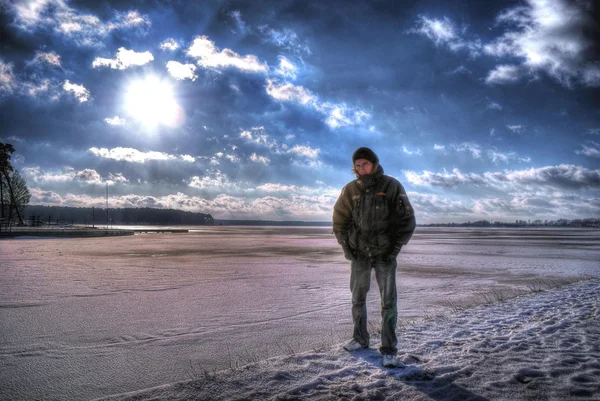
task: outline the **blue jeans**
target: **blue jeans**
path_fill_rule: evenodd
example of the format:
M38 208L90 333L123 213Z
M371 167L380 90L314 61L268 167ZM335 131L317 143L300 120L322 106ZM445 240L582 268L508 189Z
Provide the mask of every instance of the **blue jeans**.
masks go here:
M353 338L362 345L369 345L369 334L367 328L367 313L366 298L370 287L371 269L375 269L375 274L380 293L382 325L380 353L385 354L397 355L397 338L395 333L397 321L397 301L396 278L397 263L395 259L385 262L380 259L359 258L351 262L351 270L350 287L352 294L352 313L354 325Z

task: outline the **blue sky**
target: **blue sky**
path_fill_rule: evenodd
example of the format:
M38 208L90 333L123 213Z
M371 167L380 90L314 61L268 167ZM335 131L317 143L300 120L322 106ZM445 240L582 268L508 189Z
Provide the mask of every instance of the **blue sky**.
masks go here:
M368 146L378 154L385 172L403 182L420 223L480 220L548 219L598 217L600 213L600 40L597 8L592 1L314 1L204 1L200 2L132 1L0 0L0 104L2 111L0 141L14 144L13 164L26 179L32 193L31 204L102 207L108 183L111 207L160 207L210 213L216 218L327 221L342 186L352 179L351 153L359 146Z

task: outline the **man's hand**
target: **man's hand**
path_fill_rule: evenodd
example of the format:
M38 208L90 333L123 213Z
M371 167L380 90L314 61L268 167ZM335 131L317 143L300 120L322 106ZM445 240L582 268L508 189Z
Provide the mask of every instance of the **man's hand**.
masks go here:
M356 253L348 246L343 246L343 250L345 259L350 261L355 260L356 260Z
M390 252L390 253L382 258L384 262L390 262L396 259L401 250L402 246L401 245L399 246L395 246Z

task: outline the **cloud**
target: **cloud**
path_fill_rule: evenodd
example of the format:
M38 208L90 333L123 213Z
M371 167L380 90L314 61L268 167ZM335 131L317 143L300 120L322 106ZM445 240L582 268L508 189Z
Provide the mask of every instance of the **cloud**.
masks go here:
M96 185L102 184L103 180L99 173L92 169L85 169L75 173L73 179L84 182L90 184L98 184Z
M111 118L105 118L104 121L108 124L114 126L122 126L127 124L127 120L118 116L115 116Z
M486 151L487 156L492 162L496 163L501 162L508 163L512 161L526 162L527 163L531 161L530 157L525 158L521 158L514 152L509 152L505 153L492 149Z
M464 32L459 31L449 18L445 17L442 19L430 18L421 14L417 20L416 27L407 32L422 35L433 41L438 46L445 46L454 52L465 50L469 52L471 56L475 56L479 55L482 46L478 39L471 40L467 40L460 36Z
M600 144L594 142L590 142L592 146L582 145L582 150L578 150L574 152L577 154L579 154L590 157L600 158Z
M273 98L279 101L298 103L305 106L310 107L324 115L326 124L332 129L361 124L371 118L371 114L360 109L356 108L352 108L343 103L320 102L317 96L307 89L302 86L295 85L290 83L279 83L267 78L266 92Z
M422 151L420 149L414 150L410 150L405 146L403 146L402 149L405 154L412 155L422 155Z
M483 174L463 174L457 169L453 169L452 173L435 173L428 171L424 171L420 174L412 171L404 171L409 182L415 185L445 188L455 188L461 186L488 186L503 190L510 189L510 186L518 185L517 191L523 190L522 186L544 186L567 190L600 188L600 170L590 170L580 166L562 164L557 166L550 166L538 168L532 168L525 170L510 170L502 172L487 172Z
M234 20L237 30L233 32L237 32L243 35L247 33L248 29L246 23L243 21L241 13L239 10L235 10L231 12L230 11L229 16Z
M217 169L210 169L204 177L195 176L191 177L188 186L193 188L200 189L223 189L228 188L237 187L237 184L231 181L228 176Z
M174 39L173 38L169 38L165 40L160 44L160 49L165 50L173 51L179 48L180 46L178 42Z
M295 85L288 83L279 84L267 78L267 83L266 90L269 95L276 100L288 102L296 102L304 105L308 105L316 103L317 97L304 87Z
M12 63L7 63L0 59L0 94L5 93L12 93L14 89L16 79L13 70L14 67Z
M252 55L242 56L230 49L219 50L214 43L206 36L197 36L185 53L197 60L197 64L202 67L207 68L219 69L233 67L245 72L264 73L268 73L268 67L266 63L260 62L256 56Z
M455 188L459 186L470 185L483 186L487 185L485 178L476 174L463 174L457 169L453 169L452 173L435 173L428 171L424 171L420 174L412 171L405 171L404 173L410 183L414 185L447 188Z
M161 152L152 151L144 152L131 148L118 147L112 149L92 147L87 150L93 154L99 157L121 161L120 160L137 163L145 163L146 161L175 160L182 160L188 162L195 162L194 158L188 155L178 156Z
M117 52L115 59L110 59L99 57L95 58L92 64L92 68L107 67L114 69L123 70L135 66L142 66L154 60L153 56L149 51L141 52L137 52L120 47Z
M498 103L496 102L490 101L486 106L487 109L496 110L502 110L502 106Z
M446 147L447 146L443 145L434 144L433 149L439 151L445 151Z
M36 56L27 64L47 64L56 67L61 67L61 57L54 52L44 52L36 51Z
M7 8L14 17L14 22L16 26L23 30L34 32L39 29L50 28L56 33L82 46L103 46L102 39L114 30L135 28L143 35L151 24L148 17L141 14L135 10L124 12L115 12L114 18L106 22L101 21L97 16L89 13L83 13L69 6L68 2L64 0L31 0L29 1L6 2Z
M29 188L31 196L30 204L37 204L48 205L59 204L63 201L60 195L52 191L47 190L43 190L36 187L31 187Z
M250 156L250 160L254 162L266 165L269 165L270 161L271 160L267 157L258 155L256 153L252 153Z
M598 28L587 8L590 3L585 1L575 2L563 0L546 1L536 0L528 0L525 5L520 5L507 9L497 17L498 24L508 27L503 35L483 48L486 53L493 56L517 58L521 60L521 65L505 65L499 66L489 74L486 80L489 83L508 83L515 82L522 76L529 75L541 70L567 87L571 87L575 82L594 87L600 86L600 67L593 61L597 54L597 42L593 36Z
M304 56L309 55L312 53L308 44L306 41L302 42L296 32L288 28L281 29L279 30L271 28L267 25L262 25L258 27L259 31L268 42L285 49L299 56Z
M478 144L471 142L466 142L456 145L452 145L452 146L456 151L461 152L467 152L471 153L472 157L476 159L477 159L481 158L481 154L482 152L481 148Z
M485 80L486 84L500 84L513 83L518 81L522 77L524 70L522 67L513 65L499 65L493 70L489 72Z
M278 57L280 63L278 68L273 72L286 78L289 78L293 80L296 79L296 73L297 69L295 65L289 60L283 56Z
M64 167L63 171L57 172L51 172L43 170L38 166L34 167L26 167L22 169L24 175L27 179L36 183L46 184L67 183L74 182L92 185L100 185L106 182L97 171L89 168L78 171L71 167L70 166ZM127 181L121 174L113 175L109 173L109 178L123 182Z
M371 114L360 109L348 107L344 103L336 104L328 103L316 104L314 108L326 114L326 118L325 122L330 128L334 129L349 126L362 124L371 118Z
M506 128L508 128L513 134L517 135L521 135L526 131L526 127L522 125L518 124L520 125L507 125Z
M167 61L166 67L170 75L179 80L189 79L193 81L197 78L197 75L194 73L197 68L194 64L183 64L176 61Z
M90 92L82 85L72 83L68 80L65 80L63 84L63 89L67 92L71 92L76 98L80 103L87 102L90 98Z
M586 135L591 135L600 136L600 128L590 128L586 133Z
M320 149L314 149L308 146L297 146L299 145L295 146L290 149L290 153L292 153L311 159L316 159L319 157Z

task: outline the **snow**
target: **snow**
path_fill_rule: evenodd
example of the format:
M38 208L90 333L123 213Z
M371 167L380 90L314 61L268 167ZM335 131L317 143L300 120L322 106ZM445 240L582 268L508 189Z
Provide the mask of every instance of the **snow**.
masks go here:
M277 357L235 369L214 373L198 371L195 379L136 392L108 397L103 400L241 400L245 399L304 400L561 400L600 398L600 330L598 311L600 296L600 280L592 280L560 289L523 297L495 305L470 309L446 318L439 318L404 329L400 334L400 359L408 366L400 369L381 368L381 356L374 348L349 354L338 345L326 350L315 350L294 355Z
M351 332L349 268L328 228L252 227L200 227L189 234L147 234L117 238L53 239L13 239L0 242L0 399L80 400L107 397L114 399L393 399L501 399L600 399L597 320L600 238L598 230L419 229L400 255L398 277L400 355L407 369L382 369L376 342L370 350L350 355L341 348ZM379 301L374 282L367 301L373 329L377 328ZM546 284L580 281L551 291Z

